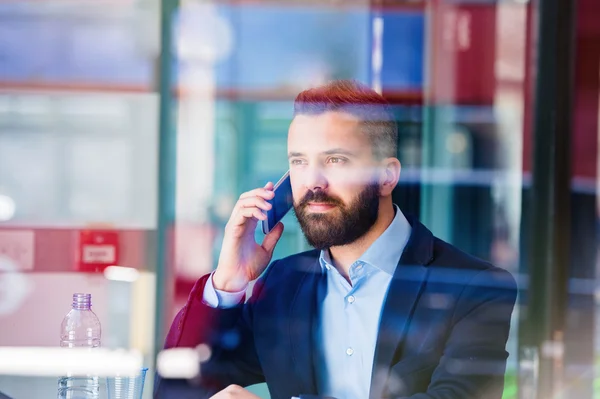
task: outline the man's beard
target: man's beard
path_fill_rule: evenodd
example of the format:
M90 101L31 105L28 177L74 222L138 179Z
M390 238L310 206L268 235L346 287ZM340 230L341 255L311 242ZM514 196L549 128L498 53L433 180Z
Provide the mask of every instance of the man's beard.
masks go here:
M342 246L354 242L368 232L377 220L379 203L379 188L377 184L370 184L361 191L348 207L340 199L329 196L321 190L313 191L309 190L299 203L294 205L296 217L309 244L317 249L324 249L337 246ZM332 205L336 207L324 213L312 213L308 211L308 202Z

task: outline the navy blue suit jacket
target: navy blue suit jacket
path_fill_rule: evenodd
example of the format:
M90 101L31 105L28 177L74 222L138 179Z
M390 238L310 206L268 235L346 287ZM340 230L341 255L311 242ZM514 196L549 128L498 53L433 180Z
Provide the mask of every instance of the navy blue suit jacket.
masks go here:
M382 310L375 353L369 398L454 399L483 398L500 399L503 391L505 366L508 354L505 349L510 327L510 320L516 297L516 283L509 273L473 257L434 237L430 231L418 221L411 220L412 232L389 287ZM283 399L303 395L318 395L314 368L315 338L313 333L319 310L318 302L327 283L318 261L319 251L313 250L273 262L254 286L252 298L231 309L213 309L202 302L204 288L208 275L201 278L194 287L187 303L177 316L167 337L166 347L194 347L202 342L209 345L212 352L211 359L201 365L201 376L192 380L156 380L155 396L159 398L194 398L207 397L231 384L246 386L266 381L272 398Z

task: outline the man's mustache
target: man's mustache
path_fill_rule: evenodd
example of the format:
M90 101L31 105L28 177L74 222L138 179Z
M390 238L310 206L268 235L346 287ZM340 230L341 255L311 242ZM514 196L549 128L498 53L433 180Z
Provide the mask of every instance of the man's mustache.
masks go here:
M309 190L301 200L298 205L299 208L303 208L307 206L311 202L315 202L323 204L338 206L343 206L343 202L340 199L327 195L324 191L320 190L315 191Z

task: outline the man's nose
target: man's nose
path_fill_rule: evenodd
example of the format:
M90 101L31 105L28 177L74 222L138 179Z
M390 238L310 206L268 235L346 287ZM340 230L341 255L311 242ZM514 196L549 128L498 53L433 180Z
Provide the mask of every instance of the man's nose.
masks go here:
M305 177L305 184L306 188L312 191L319 189L323 190L327 189L328 185L327 180L321 168L317 167L311 167L306 171L307 173Z

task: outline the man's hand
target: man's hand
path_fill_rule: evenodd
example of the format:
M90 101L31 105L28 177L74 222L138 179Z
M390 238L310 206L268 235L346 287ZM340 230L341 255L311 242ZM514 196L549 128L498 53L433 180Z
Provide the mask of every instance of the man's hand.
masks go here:
M243 290L249 282L258 278L265 269L270 261L276 244L282 235L283 227L281 223L277 224L265 238L262 245L257 244L254 237L256 227L259 220L266 220L266 215L262 212L270 210L272 206L266 201L274 198L273 185L270 181L264 188L259 188L245 193L241 195L233 210L232 214L225 228L225 232L217 269L213 276L213 286L219 290L233 292Z
M256 396L240 386L236 385L229 385L228 387L217 393L209 399L260 399L260 397Z

